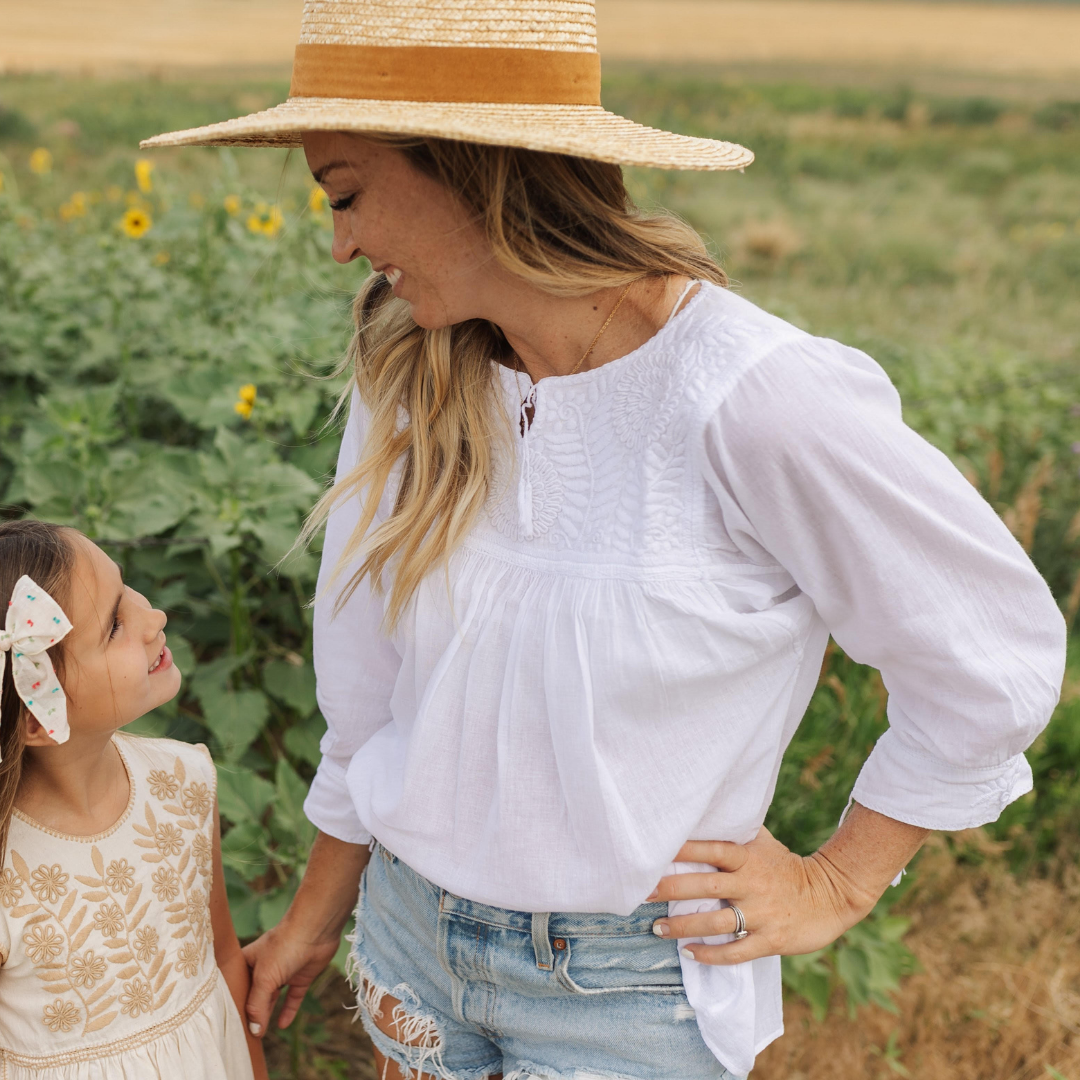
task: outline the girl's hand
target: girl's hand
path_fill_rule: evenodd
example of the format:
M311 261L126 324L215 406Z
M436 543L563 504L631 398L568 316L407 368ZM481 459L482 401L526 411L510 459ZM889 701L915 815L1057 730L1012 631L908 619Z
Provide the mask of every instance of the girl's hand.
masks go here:
M717 872L675 874L662 879L650 901L709 899L729 901L743 911L749 936L721 945L688 944L684 947L697 961L710 964L734 964L769 955L790 955L812 952L829 945L869 913L886 888L921 846L929 831L893 820L855 804L838 831L819 851L805 858L794 854L762 827L756 838L745 846L729 842L691 841L683 846L675 861L703 863L717 867ZM737 918L729 906L718 910L663 918L654 925L654 931L663 937L700 938L735 933Z
M286 1028L295 1017L310 985L329 964L337 950L338 939L322 942L310 940L301 931L292 929L287 918L242 950L251 971L251 985L246 1007L249 1029L253 1035L260 1038L265 1034L281 986L289 987L277 1022L279 1028Z

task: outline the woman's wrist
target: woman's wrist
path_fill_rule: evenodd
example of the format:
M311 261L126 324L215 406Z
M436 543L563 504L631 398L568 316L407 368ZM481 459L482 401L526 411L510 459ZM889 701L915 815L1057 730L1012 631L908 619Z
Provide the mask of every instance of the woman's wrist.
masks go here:
M293 901L279 924L279 929L315 948L326 947L336 949L342 932L357 901L360 878L370 854L367 846L348 843L319 832L312 847L307 868Z

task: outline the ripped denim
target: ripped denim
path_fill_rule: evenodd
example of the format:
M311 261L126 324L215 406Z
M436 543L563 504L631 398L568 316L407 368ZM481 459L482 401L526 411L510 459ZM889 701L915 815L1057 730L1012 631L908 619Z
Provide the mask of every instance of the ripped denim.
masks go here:
M526 913L487 906L454 896L419 875L378 844L362 880L349 970L364 1027L381 1054L399 1065L404 1076L450 1080L480 1080L502 1074L506 1080L735 1080L718 1062L703 1042L683 988L676 943L651 934L652 921L668 913L666 904L645 904L627 917L606 914ZM389 1014L383 1004L388 997L397 1000Z

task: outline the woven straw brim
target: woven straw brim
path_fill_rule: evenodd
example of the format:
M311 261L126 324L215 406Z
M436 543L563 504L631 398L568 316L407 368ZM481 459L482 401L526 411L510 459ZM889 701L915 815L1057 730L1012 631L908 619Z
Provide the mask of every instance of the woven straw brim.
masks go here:
M668 169L716 171L740 169L754 161L752 152L734 143L675 134L643 126L593 105L546 105L424 102L305 97L293 98L276 107L236 119L192 129L164 134L141 142L143 148L171 146L251 146L300 147L302 132L327 131L396 133L451 139L573 155L611 163Z

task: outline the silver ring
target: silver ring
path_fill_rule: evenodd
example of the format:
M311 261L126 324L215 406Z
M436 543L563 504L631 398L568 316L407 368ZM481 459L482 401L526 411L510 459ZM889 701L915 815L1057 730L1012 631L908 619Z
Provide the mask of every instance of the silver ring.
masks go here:
M731 911L736 915L736 927L734 933L734 940L741 940L747 937L749 932L746 928L746 922L745 917L740 908L733 904L729 904Z

